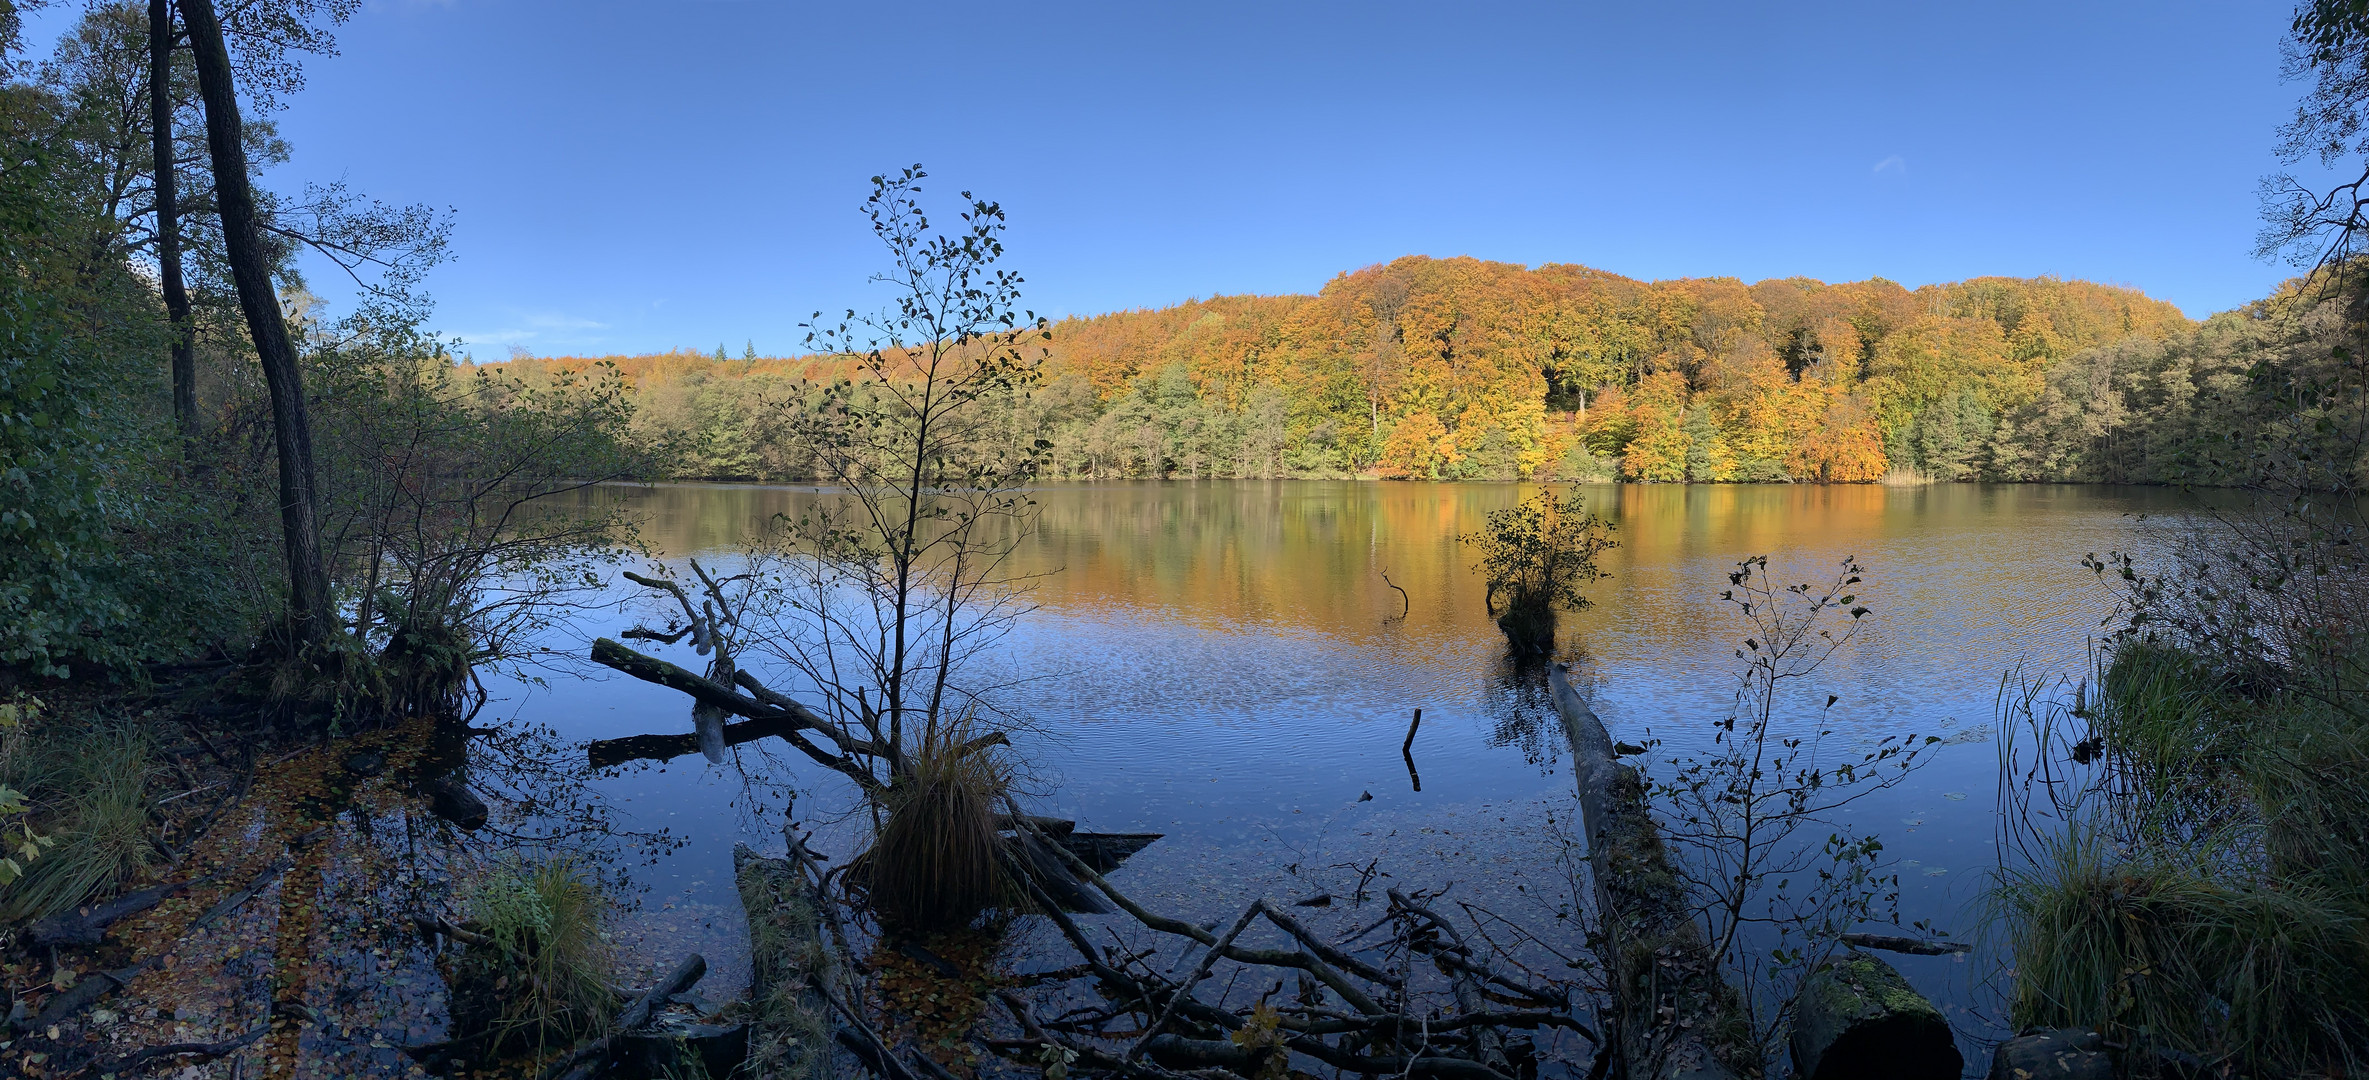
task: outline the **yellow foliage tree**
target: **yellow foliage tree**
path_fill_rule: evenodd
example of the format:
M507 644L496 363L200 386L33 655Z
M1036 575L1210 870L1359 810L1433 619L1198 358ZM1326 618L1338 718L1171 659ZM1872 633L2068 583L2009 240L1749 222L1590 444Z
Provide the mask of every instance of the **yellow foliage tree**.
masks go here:
M1428 411L1418 411L1399 420L1383 447L1377 470L1383 477L1398 479L1434 479L1442 466L1455 460L1454 440L1436 415Z

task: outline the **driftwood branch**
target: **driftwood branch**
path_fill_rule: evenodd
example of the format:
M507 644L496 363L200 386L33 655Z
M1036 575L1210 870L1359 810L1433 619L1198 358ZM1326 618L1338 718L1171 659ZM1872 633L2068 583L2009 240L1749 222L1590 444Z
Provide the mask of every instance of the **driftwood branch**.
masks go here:
M78 946L98 945L102 940L106 929L115 922L153 907L161 901L211 878L162 885L128 894L103 903L58 914L34 923L27 931L30 942L39 947Z
M268 1022L232 1038L212 1043L186 1042L143 1048L124 1055L87 1065L79 1075L123 1076L167 1059L188 1057L193 1063L217 1059L258 1041L270 1031Z
M1174 991L1144 1034L1124 1056L1129 1059L1142 1057L1148 1047L1174 1017L1178 1005L1193 992L1195 987L1209 976L1220 956L1260 913L1260 907L1255 904L1243 912L1226 934L1212 947L1204 951L1204 955L1190 975Z
M34 1021L37 1027L45 1027L58 1023L90 1006L147 971L173 950L171 945L133 964L119 969L94 971L70 989L51 998ZM284 854L268 865L248 886L223 898L192 922L182 933L183 940L245 904L294 866L293 856ZM326 831L326 827L313 830L291 841L291 850L300 850Z
M1449 939L1438 950L1445 972L1462 982L1456 1015L1436 1021L1436 1030L1447 1038L1414 1040L1405 978L1320 937L1285 908L1269 899L1255 900L1223 934L1143 909L1092 867L1064 852L1069 871L1149 929L1188 940L1204 952L1181 979L1163 975L1137 955L1106 956L1032 875L1022 875L1023 883L1098 981L1110 1003L1083 1021L1038 1022L1017 993L1002 995L1029 1039L1015 1049L1053 1045L1075 1055L1075 1068L1122 1076L1174 1075L1173 1069L1204 1077L1257 1075L1267 1070L1275 1053L1290 1052L1345 1072L1454 1080L1507 1080L1513 1073L1501 1032L1508 1027L1566 1029L1597 1037L1563 1009L1500 1010L1485 1006L1480 987L1495 974L1465 955L1473 951L1444 919L1416 907L1422 921L1438 923ZM1348 1012L1306 1000L1280 1009L1276 1040L1263 1046L1228 1038L1247 1023L1242 1015L1196 997L1194 990L1209 981L1219 963L1228 961L1252 968L1296 969L1335 993ZM1101 1025L1123 1013L1144 1018L1125 1054L1109 1055L1088 1044L1061 1041L1060 1032L1100 1036ZM1245 947L1237 940L1262 918L1293 940L1295 949ZM1414 913L1393 915L1403 930L1395 948L1409 949ZM1517 989L1551 1002L1556 995L1500 979Z
M687 956L665 979L645 992L619 1015L612 1028L619 1032L635 1031L648 1023L653 1012L672 996L687 991L703 977L707 970L707 963L700 954L692 953Z
M492 946L495 941L491 937L472 931L439 915L418 914L413 916L414 923L433 944L433 939L441 936L469 945L484 947Z
M686 693L698 703L725 713L759 721L771 721L783 726L776 734L816 762L848 776L869 796L878 796L886 787L856 755L879 756L877 745L843 737L836 727L793 700L769 694L772 700L761 700L661 659L641 653L612 639L600 638L593 644L590 659L636 678ZM818 733L840 750L831 754L804 737L806 732Z
M704 976L708 965L700 954L691 953L668 976L636 997L616 1018L610 1028L611 1034L582 1044L548 1066L539 1074L540 1080L555 1080L590 1075L609 1059L618 1037L628 1034L648 1024L654 1012L672 996L686 991Z

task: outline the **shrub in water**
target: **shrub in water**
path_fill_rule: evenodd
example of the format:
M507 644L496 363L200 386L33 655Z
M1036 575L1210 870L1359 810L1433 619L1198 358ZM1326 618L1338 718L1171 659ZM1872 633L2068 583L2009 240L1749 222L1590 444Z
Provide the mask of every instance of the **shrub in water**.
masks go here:
M1458 541L1481 551L1480 569L1486 580L1486 604L1517 655L1543 657L1553 652L1557 609L1583 610L1592 604L1581 590L1605 576L1596 566L1597 556L1618 544L1610 536L1613 526L1587 511L1578 495L1558 501L1551 492L1544 492L1512 508L1491 512L1483 532L1460 536Z

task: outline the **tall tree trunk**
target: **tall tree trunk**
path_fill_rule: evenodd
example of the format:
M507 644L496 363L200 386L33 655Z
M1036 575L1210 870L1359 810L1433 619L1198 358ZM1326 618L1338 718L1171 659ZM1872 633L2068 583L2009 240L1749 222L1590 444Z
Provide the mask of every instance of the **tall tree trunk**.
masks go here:
M322 641L331 631L332 620L318 523L309 422L298 360L266 265L257 210L242 142L241 124L229 56L212 0L177 0L195 57L227 257L240 303L268 385L277 444L285 555L290 586L290 618L299 644Z
M178 225L171 66L174 36L170 0L149 0L150 91L157 246L161 288L172 332L171 355L174 417L185 442L194 443L200 433L197 412L191 314L181 264Z

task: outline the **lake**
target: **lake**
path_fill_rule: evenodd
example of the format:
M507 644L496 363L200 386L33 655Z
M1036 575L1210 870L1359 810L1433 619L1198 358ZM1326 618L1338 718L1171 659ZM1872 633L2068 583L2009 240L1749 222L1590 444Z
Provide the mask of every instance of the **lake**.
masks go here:
M1023 728L1016 738L1034 808L1104 831L1166 834L1113 878L1145 904L1198 920L1230 917L1253 897L1351 896L1364 872L1381 884L1440 889L1528 927L1572 955L1585 952L1569 915L1571 782L1562 735L1541 689L1512 672L1460 536L1536 489L1534 485L1252 481L1054 486L1037 492L1041 526L1019 554L1022 570L1044 574L1030 613L981 674ZM1827 719L1842 750L1908 731L1944 738L1909 782L1852 808L1852 825L1881 836L1900 876L1902 920L1928 919L1964 938L1977 932L1969 910L1992 863L1998 770L1992 711L2003 674L2079 676L2113 598L2080 559L2142 542L2151 519L2183 510L2183 495L2159 489L2016 485L1864 486L1601 486L1576 488L1619 529L1589 610L1562 619L1561 644L1616 740L1662 739L1661 757L1699 748L1733 705L1744 624L1718 597L1738 559L1764 554L1779 579L1823 584L1846 555L1865 565L1866 624L1800 694L1811 705L1838 696ZM583 791L620 830L653 833L647 844L620 846L615 866L632 890L627 942L653 965L696 947L717 962L709 996L746 984L745 931L730 871L733 842L779 851L782 801L792 792L822 851L843 857L857 838L837 778L758 744L744 744L721 766L694 755L600 771ZM630 734L689 732L687 698L588 666L545 674L546 686L503 680L478 724L546 729L559 747ZM738 485L607 488L641 513L644 540L662 557L724 561L771 518L818 497L812 490ZM2000 1033L1989 957L1894 958L1916 985L1947 1008L1966 1042ZM647 605L583 620L552 643L580 657L592 638L665 613ZM1418 707L1412 772L1400 749ZM693 667L688 645L653 650Z

